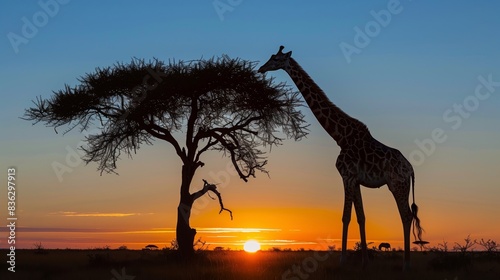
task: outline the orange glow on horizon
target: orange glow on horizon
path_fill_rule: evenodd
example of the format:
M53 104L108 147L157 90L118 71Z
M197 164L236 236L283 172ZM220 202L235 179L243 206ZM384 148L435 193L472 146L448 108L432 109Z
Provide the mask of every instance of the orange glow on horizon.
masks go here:
M234 221L218 212L218 206L216 202L214 207L206 207L191 217L191 226L198 231L196 237L207 243L206 249L211 250L217 247L234 250L242 250L247 240L258 240L260 250L283 249L328 250L332 248L341 249L341 213L333 208L313 208L291 207L271 208L267 207L257 208L233 208ZM45 218L47 227L41 227L38 219L25 217L24 224L32 224L31 228L25 226L16 228L19 238L16 242L16 248L29 249L39 242L47 249L87 249L108 247L114 249L124 245L131 249L141 249L150 244L154 244L161 248L169 248L175 237L175 227L159 227L165 214L124 212L63 212L49 213ZM370 215L366 222L367 243L373 242L368 247L377 246L382 242L389 242L392 248L403 248L402 226L395 204L382 211L367 203L365 209ZM462 241L470 232L463 230L444 236L435 233L444 226L438 216L421 216L426 231L424 239L431 242L428 246L433 247L444 241L451 243ZM348 249L352 249L359 240L359 229L354 213L349 228ZM472 238L496 239L494 231L472 233ZM8 228L0 228L0 235L6 236ZM64 223L62 227L57 223L49 222L56 218ZM169 217L168 221L176 221Z

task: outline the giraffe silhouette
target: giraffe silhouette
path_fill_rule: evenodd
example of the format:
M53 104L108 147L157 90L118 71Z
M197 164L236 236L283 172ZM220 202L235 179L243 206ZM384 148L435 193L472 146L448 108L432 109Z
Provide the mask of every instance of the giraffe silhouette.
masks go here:
M373 138L366 125L345 113L341 109L331 102L323 91L291 56L292 52L283 53L284 46L280 46L279 51L275 54L262 66L257 71L261 73L282 69L288 74L302 94L309 107L319 122L326 131L336 142L340 146L341 150L336 162L336 166L343 180L345 196L342 220L343 224L342 237L342 249L340 263L345 263L348 231L353 203L355 208L357 219L359 225L362 251L362 266L366 266L368 260L365 229L365 218L362 201L360 185L371 188L378 188L386 184L394 196L402 220L404 237L404 246L405 250L403 267L406 271L410 265L410 231L413 223L413 235L420 241L423 229L420 225L420 220L417 215L418 208L415 203L414 186L415 175L412 166L400 151L385 145ZM410 209L409 202L409 193L412 185L413 202Z

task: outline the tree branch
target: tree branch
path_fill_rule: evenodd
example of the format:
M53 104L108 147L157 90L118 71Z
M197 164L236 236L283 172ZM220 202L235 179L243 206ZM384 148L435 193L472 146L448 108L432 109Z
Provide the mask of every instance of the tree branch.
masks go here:
M237 163L236 155L235 150L236 150L240 147L238 142L232 143L228 143L223 137L223 136L218 134L214 131L213 130L211 136L221 143L222 146L230 152L230 157L233 164L237 172L241 179L242 179L246 182L248 181L247 178L251 175L244 175Z
M209 137L209 141L208 142L203 148L198 151L195 157L194 161L197 162L198 162L201 155L203 153L209 149L211 147L219 143L219 141L218 140L212 141L212 137Z
M196 119L198 118L198 110L199 112L198 104L198 100L196 96L193 96L191 102L191 113L188 119L187 125L186 140L186 146L188 150L188 155L186 156L190 159L188 160L193 160L195 156L196 150L198 144L199 138L195 137L193 137L194 133Z
M239 122L241 124L238 124L228 128L223 128L221 127L212 129L208 131L207 132L207 133L214 132L220 132L221 134L221 136L223 136L230 133L240 129L242 129L248 126L252 121L256 121L262 119L262 117L253 117L248 119L244 122L243 123Z
M232 221L233 219L232 211L224 207L221 195L219 191L217 190L216 185L208 183L205 179L203 179L204 183L204 188L196 192L191 195L193 200L194 201L209 191L211 191L217 195L221 209L220 208L219 214L223 211L227 211L231 214L230 215Z
M155 137L166 141L172 144L175 149L177 154L182 160L184 163L186 160L186 155L184 151L182 150L177 141L168 130L164 129L161 127L153 123L145 124L147 123L142 122L140 125L149 133Z
M101 117L101 115L109 119L114 119L121 115L123 115L123 110L118 109L120 108L116 108L109 106L103 106L103 108L99 108L96 106L92 106L88 108L92 110L94 110L97 114L98 112L98 116ZM115 114L109 113L109 110L114 110L119 114Z

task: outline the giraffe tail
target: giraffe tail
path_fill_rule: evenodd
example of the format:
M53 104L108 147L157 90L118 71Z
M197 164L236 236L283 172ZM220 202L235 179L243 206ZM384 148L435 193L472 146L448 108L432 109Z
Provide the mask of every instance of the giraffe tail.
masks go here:
M418 207L415 202L415 177L414 172L412 172L411 177L413 202L411 206L411 210L413 215L413 221L412 219L413 227L413 233L414 237L420 241L422 241L422 234L424 230L421 226L421 223L419 218L417 214L418 214Z

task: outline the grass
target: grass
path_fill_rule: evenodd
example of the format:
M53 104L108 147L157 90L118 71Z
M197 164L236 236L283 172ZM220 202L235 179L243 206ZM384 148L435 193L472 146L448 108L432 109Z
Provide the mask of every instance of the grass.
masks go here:
M412 252L412 271L402 273L402 252L375 252L374 256L367 268L361 269L360 262L355 253L351 252L347 264L341 267L339 263L340 252L292 251L247 253L240 251L201 251L190 264L177 259L174 251L100 250L48 250L42 255L33 250L16 250L16 273L8 272L6 262L1 263L0 279L43 279L64 280L69 279L114 280L166 279L212 279L216 280L277 279L301 280L328 279L438 279L442 280L479 279L500 279L500 256L471 251L466 257L454 252ZM7 250L0 250L2 257L7 254Z

